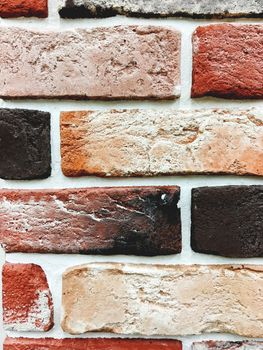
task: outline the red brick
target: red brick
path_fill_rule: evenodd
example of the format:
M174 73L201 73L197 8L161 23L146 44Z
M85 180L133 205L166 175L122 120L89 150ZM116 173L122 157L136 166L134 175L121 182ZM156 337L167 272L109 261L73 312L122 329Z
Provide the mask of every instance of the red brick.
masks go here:
M68 253L121 254L153 255L172 254L181 252L181 234L180 211L177 205L180 197L180 188L172 187L143 187L97 188L58 190L0 190L0 242L8 252Z
M201 27L198 27L193 36L193 76L192 97L211 96L229 98L263 98L263 25L219 24Z
M40 339L18 338L7 338L4 343L4 350L39 350L41 347L41 350L182 350L181 342L176 340L168 340L164 339L160 340L126 339L104 339L100 338L96 339L58 339L46 338Z
M44 18L48 16L48 1L46 0L1 0L0 7L0 17L22 17L20 16L29 17L33 16L37 17Z
M71 31L35 31L16 28L0 28L1 73L0 78L0 96L4 98L60 98L93 99L170 99L180 96L180 33L174 30L153 26L118 26L109 28L81 29L75 29Z
M2 279L3 277L3 314L4 326L6 330L21 331L49 331L53 326L53 305L52 298L45 273L40 266L33 264L16 264L6 263L3 268Z

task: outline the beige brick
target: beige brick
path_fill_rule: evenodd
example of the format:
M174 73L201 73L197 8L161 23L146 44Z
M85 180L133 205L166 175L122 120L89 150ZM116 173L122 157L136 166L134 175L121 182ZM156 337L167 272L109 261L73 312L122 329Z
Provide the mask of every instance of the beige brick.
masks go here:
M260 111L222 110L209 110L184 111L172 110L137 110L65 112L61 114L62 162L63 173L67 176L95 175L104 176L145 176L183 174L206 174L263 175L263 116Z
M147 26L118 26L106 28L97 28L89 30L82 29L60 32L43 32L27 30L16 28L0 28L0 59L1 65L0 86L0 97L62 98L101 99L152 99L169 99L177 97L180 93L180 34L176 31L161 27Z
M71 268L66 271L63 278L63 300L64 316L62 324L63 330L72 334L78 334L95 331L128 334L173 336L215 332L231 333L249 337L263 337L263 293L263 267L250 265L246 266L217 265L205 266L194 265L190 266L166 265L139 265L111 263L95 263Z
M59 0L59 12L62 17L74 18L85 17L91 18L96 17L107 17L117 15L123 15L141 17L163 17L178 16L198 18L213 18L236 17L262 17L262 0L238 0L240 1L232 0L167 0L163 1L155 0L70 0Z

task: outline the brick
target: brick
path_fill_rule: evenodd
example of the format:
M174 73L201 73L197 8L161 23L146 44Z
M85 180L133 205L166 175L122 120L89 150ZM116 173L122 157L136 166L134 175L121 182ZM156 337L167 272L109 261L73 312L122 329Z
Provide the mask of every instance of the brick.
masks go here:
M178 204L181 190L177 187L115 187L111 188L97 188L58 190L0 190L0 242L7 252L58 253L107 254L131 254L148 256L174 254L181 252L181 230L180 211Z
M192 97L212 96L217 97L241 99L249 98L252 99L258 99L263 97L263 63L262 59L263 53L263 25L220 24L198 27L193 36L193 74Z
M0 7L0 17L8 18L9 17L22 17L20 16L29 17L33 16L37 17L44 18L48 16L48 4L47 0L1 0Z
M16 264L6 263L3 268L2 279L3 277L3 313L4 327L6 330L17 331L49 331L53 326L53 305L52 298L45 273L40 266L33 264Z
M263 257L263 223L262 219L263 197L263 186L226 186L222 187L210 187L196 188L192 190L192 216L191 245L193 250L200 253L221 255L228 257L244 258Z
M223 0L215 0L211 1L203 0L168 0L164 1L150 0L91 0L73 0L69 1L65 0L60 0L59 7L60 16L65 18L79 18L86 17L90 18L97 17L108 17L118 15L118 14L123 15L139 17L163 17L178 16L198 18L213 18L236 17L262 17L263 13L261 0L250 0L249 2L245 0L239 1L238 3L234 0L229 1Z
M209 341L205 342L193 343L192 348L192 350L263 350L263 342L245 341L232 342L230 341L225 342L223 341Z
M32 110L14 109L0 109L0 147L1 151L0 162L0 177L9 180L23 180L43 178L49 177L51 172L51 157L50 134L50 113Z
M79 339L76 338L72 339L60 339L44 338L40 339L18 338L7 338L5 341L3 350L39 350L41 347L41 350L89 350L137 350L182 350L182 346L180 341L163 339L161 340L137 339L105 339L101 338Z
M155 26L118 26L106 28L97 28L89 30L81 29L58 32L41 32L15 28L0 28L1 40L0 44L1 60L0 97L5 98L57 98L90 99L170 99L180 96L180 33L174 30Z
M128 110L65 112L61 114L61 139L62 169L65 176L95 175L100 176L147 176L185 174L208 174L263 175L263 116L260 111L222 110L207 109L194 111L188 110L183 111L173 110Z
M262 292L263 284L263 267L250 265L246 266L216 265L207 266L191 265L141 265L110 263L95 263L74 267L67 270L63 276L63 316L62 326L63 330L71 334L80 334L86 332L107 332L130 335L135 334L149 336L174 336L216 332L231 333L248 337L263 337L263 296Z

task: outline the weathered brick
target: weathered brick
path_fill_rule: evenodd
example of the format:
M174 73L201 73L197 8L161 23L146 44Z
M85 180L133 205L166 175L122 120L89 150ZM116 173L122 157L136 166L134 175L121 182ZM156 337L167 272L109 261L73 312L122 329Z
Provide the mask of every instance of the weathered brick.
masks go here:
M247 341L240 341L236 342L226 341L228 342L220 341L208 341L206 342L199 342L193 343L192 348L192 350L263 350L263 342Z
M123 15L141 17L159 17L178 16L198 18L213 18L236 17L262 17L263 13L262 7L263 3L262 0L249 0L251 1L242 0L238 2L235 0L209 0L211 1L203 0L167 0L163 1L153 0L95 0L73 0L69 1L65 0L60 0L59 7L59 12L61 17L76 18L89 17L87 18L100 17L107 17L119 14Z
M6 330L19 331L49 331L53 326L53 305L52 298L45 273L40 266L32 264L16 264L6 263L3 268L2 279L3 277L3 316L4 326Z
M61 113L61 135L62 169L66 176L96 175L101 176L145 176L183 174L211 174L209 173L244 175L250 174L263 176L263 117L261 111L219 110L209 110L184 111L172 110L128 110L68 112Z
M218 97L242 99L243 98L263 98L263 25L219 24L200 27L198 27L193 36L193 74L192 97L213 96Z
M177 187L121 187L119 188L97 188L58 190L23 190L19 191L7 190L0 190L0 242L8 252L68 253L116 254L157 255L175 254L181 252L181 232L180 211L178 204L181 190Z
M246 266L217 265L205 266L194 265L190 266L166 265L139 265L111 263L96 263L74 267L65 272L63 278L63 301L64 317L62 323L63 330L72 334L77 334L94 331L104 331L121 334L160 335L168 336L196 334L207 332L224 332L250 337L263 337L263 296L262 292L263 284L263 267L250 265Z
M28 17L34 16L37 17L44 18L48 16L48 4L47 0L1 0L0 5L0 17L8 18L9 17L19 17L23 16Z
M43 178L49 177L51 172L51 157L50 134L50 113L31 110L13 109L0 109L0 148L1 152L0 161L0 177L4 179L15 180L21 180Z
M123 99L171 99L177 97L180 93L180 33L174 30L155 26L117 26L106 28L97 28L89 30L81 29L59 32L39 32L16 28L0 28L1 43L0 48L1 73L0 78L0 98L17 98L22 97L41 98Z
M224 187L210 187L196 188L192 190L192 229L191 244L193 250L200 253L215 254L230 257L244 258L259 257L263 257L263 222L262 218L263 198L263 186L226 186Z
M7 338L5 341L3 350L39 350L41 347L41 350L125 350L182 350L182 346L180 341L163 339L162 340L136 339L105 339L101 338L85 339L59 339L45 338L40 339L18 338Z

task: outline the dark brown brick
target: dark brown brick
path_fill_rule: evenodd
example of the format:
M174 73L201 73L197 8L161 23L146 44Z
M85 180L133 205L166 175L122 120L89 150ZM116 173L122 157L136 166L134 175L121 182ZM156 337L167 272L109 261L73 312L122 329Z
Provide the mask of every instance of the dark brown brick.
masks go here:
M50 113L32 110L12 109L0 109L0 148L1 152L0 161L0 177L4 179L13 180L23 180L43 178L49 177L51 172L51 156L50 133Z
M196 188L192 190L192 215L191 244L193 250L200 253L213 254L229 257L243 258L258 257L263 257L263 222L262 218L263 208L263 186L226 186L224 187L210 187Z

